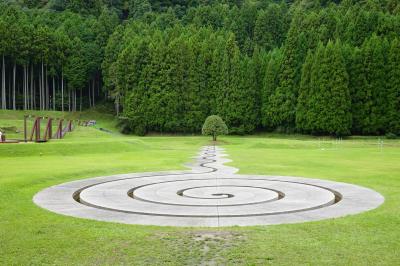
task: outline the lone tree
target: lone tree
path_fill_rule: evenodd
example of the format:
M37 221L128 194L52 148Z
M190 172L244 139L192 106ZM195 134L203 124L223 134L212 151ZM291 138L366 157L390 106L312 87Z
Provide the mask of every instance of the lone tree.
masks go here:
M202 134L205 135L209 135L213 136L213 141L217 141L217 136L220 135L228 134L228 129L226 125L223 120L219 116L215 115L208 116L204 123L202 129Z

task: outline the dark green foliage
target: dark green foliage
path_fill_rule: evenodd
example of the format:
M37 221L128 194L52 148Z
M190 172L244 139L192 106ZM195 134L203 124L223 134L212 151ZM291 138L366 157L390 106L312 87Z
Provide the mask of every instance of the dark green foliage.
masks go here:
M327 46L320 44L317 49L315 55L309 52L302 70L302 77L296 115L296 123L297 129L303 132L315 134L327 134L341 136L350 134L352 120L350 111L351 105L350 95L348 87L348 76L344 60L342 54L342 48L339 42L336 43L328 42Z
M269 53L267 59L267 63L265 69L265 76L263 81L263 85L261 91L261 119L263 127L270 129L274 129L273 126L272 120L268 118L268 112L270 108L271 98L275 93L276 89L279 84L278 74L281 67L282 61L282 51L278 49L275 49Z
M202 134L205 135L210 135L213 137L213 141L217 141L217 136L221 135L225 135L228 134L228 128L222 119L222 118L216 115L212 115L208 117L207 118L204 123L202 129Z
M104 54L104 48L110 35L119 22L118 18L114 12L102 6L100 1L66 1L62 4L69 10L60 13L47 10L48 5L43 6L42 10L21 9L17 5L7 4L9 5L0 4L0 37L5 43L1 45L0 55L4 57L4 78L2 89L13 92L5 95L8 108L17 109L63 109L68 106L68 110L76 111L84 106L90 106L95 104L95 99L105 98L100 92L101 88L101 80L100 69ZM70 10L86 14L83 9L93 9L98 7L98 18L72 13ZM33 1L30 5L36 5ZM79 102L80 108L76 107ZM52 1L49 5L56 3Z
M391 132L397 135L400 135L400 40L396 38L392 41L389 53L388 62L388 69L389 69L387 82L388 92L387 109L388 107L388 127L387 131Z
M359 85L353 88L353 102L356 108L352 110L355 114L355 128L360 130L362 134L375 134L384 133L388 120L387 114L388 110L387 67L386 51L388 51L388 44L386 40L373 35L370 39L366 40L362 46L360 54L355 54L355 61L358 65L355 70L355 72L360 72L359 81L354 85Z
M387 72L396 67L387 65L389 44L382 35L392 39L400 31L396 26L396 16L388 16L382 8L345 2L341 5L333 5L326 2L312 1L295 2L289 9L285 4L248 2L240 6L229 6L218 3L189 8L182 20L186 27L164 26L152 23L150 28L161 29L157 42L162 47L145 69L140 76L146 83L146 88L133 89L136 85L124 85L125 90L135 95L135 109L142 121L146 121L146 131L196 132L200 121L209 114L217 113L224 119L234 134L250 133L261 127L268 130L295 131L317 134L346 135L353 133L370 134L384 133L389 124L396 129L397 113L396 90L386 84ZM136 66L133 59L127 59L122 63L121 74L114 74L122 80L131 75L130 65ZM147 30L135 30L139 36L153 35ZM139 28L133 24L126 27L125 34ZM209 26L213 29L202 30L201 26ZM127 38L124 46L131 47ZM130 112L125 104L123 112ZM332 41L341 38L344 42ZM397 62L399 58L393 58L393 62ZM390 100L391 105L385 105Z
M255 101L245 99L253 96L247 91L243 87L241 71L241 61L239 49L237 46L233 35L230 35L226 43L223 52L223 56L220 68L222 78L217 89L217 105L216 109L218 114L224 119L231 130L231 132L242 134L246 132L246 105L250 104ZM255 109L250 108L250 112ZM249 126L252 126L251 121Z
M363 63L363 59L361 49L356 48L354 49L350 48L349 54L347 56L347 71L349 75L349 87L352 101L351 110L353 122L352 129L353 133L357 134L361 134L363 131L363 119L365 111L368 107L364 100L366 95L365 92L365 83L366 81Z
M129 0L62 0L40 1L0 1L0 98L2 108L47 109L52 108L74 110L95 106L95 101L102 100L114 101L116 114L124 117L121 127L124 132L132 131L142 135L152 131L194 133L199 131L205 118L212 114L219 114L228 125L232 134L247 134L259 130L271 130L335 135L400 133L399 97L400 75L399 65L400 5L395 1L344 1L322 0L280 1L193 0L189 1Z
M129 17L135 19L139 19L143 17L146 13L151 12L151 6L148 0L128 0Z
M281 127L287 130L289 130L294 127L295 119L295 109L300 78L302 61L303 61L305 45L305 35L301 33L298 27L293 25L289 31L287 40L283 49L283 57L280 70L278 75L279 85L269 99L269 104L266 108L266 118L271 128L276 128ZM297 23L294 20L293 24Z
M195 31L191 28L174 27L164 34L158 30L146 33L149 41L144 41L142 37L130 39L130 45L122 51L117 62L116 75L116 87L120 95L131 95L124 102L124 116L135 121L146 121L145 127L147 131L173 132L198 132L202 123L207 116L214 112L220 115L231 129L232 133L243 134L253 132L258 125L260 104L259 97L261 82L263 75L258 74L262 60L259 52L255 52L253 58L241 55L233 34L228 35L206 29L199 31Z
M265 49L269 50L281 46L285 39L285 36L289 25L288 21L289 21L287 12L286 5L282 4L270 4L265 10L261 10L258 14L257 19L255 23L254 30L254 42L259 46Z
M314 66L314 55L312 51L309 51L302 69L302 76L300 86L299 95L297 103L296 114L296 127L299 131L304 132L310 132L312 129L312 125L310 124L310 120L312 111L310 107L311 98L314 97L314 91L311 85L311 78L312 70ZM321 53L320 49L318 52Z

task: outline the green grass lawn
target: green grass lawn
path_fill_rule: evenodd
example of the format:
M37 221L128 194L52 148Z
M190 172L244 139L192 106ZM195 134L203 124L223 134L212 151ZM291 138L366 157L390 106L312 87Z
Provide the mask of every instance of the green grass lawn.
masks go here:
M73 180L109 174L150 171L183 169L182 164L198 152L201 146L209 143L207 138L195 136L175 137L130 137L102 132L94 128L80 127L63 139L40 144L26 143L0 145L0 265L40 265L44 264L69 265L139 265L143 264L152 265L168 264L173 265L235 265L239 264L252 265L319 265L323 264L342 265L400 265L400 140L384 140L382 145L378 138L352 138L341 142L304 136L260 135L248 137L223 137L220 142L233 160L230 164L241 169L239 173L293 175L326 179L357 184L374 189L384 195L386 200L382 206L372 211L342 218L299 224L248 227L212 228L182 228L128 225L87 220L59 215L37 207L32 201L33 195L45 187ZM20 120L21 113L0 113L0 125L8 120ZM111 118L98 116L99 124L113 128L114 122Z

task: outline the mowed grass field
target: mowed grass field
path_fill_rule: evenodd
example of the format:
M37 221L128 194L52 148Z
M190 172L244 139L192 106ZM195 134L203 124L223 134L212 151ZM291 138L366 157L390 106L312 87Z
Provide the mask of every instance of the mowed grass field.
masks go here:
M201 146L209 144L209 139L201 136L163 136L137 137L106 133L94 128L79 127L64 139L38 144L0 144L0 265L242 265L400 265L400 141L374 138L352 138L341 141L303 136L288 136L267 134L245 137L228 136L220 138L219 144L225 148L232 160L231 165L238 167L243 174L271 174L305 176L351 183L371 188L381 193L385 198L385 203L377 209L361 214L335 219L297 224L266 226L218 228L183 228L129 225L88 220L59 215L40 208L31 201L34 194L49 186L73 180L103 175L134 172L184 169L183 164L196 154ZM11 122L17 126L21 120L22 112L0 112L0 125ZM98 126L112 129L115 124L112 118L91 113L98 121Z

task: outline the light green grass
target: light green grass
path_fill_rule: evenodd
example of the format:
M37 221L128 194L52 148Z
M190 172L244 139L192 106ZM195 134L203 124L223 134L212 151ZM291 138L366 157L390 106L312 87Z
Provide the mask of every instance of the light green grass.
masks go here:
M377 138L350 139L340 142L334 140L300 136L285 137L267 134L249 137L222 137L220 143L227 151L233 161L229 164L240 168L240 173L294 175L320 178L357 184L374 189L385 196L386 201L380 208L362 214L336 219L299 224L215 229L205 228L182 228L128 225L93 221L58 215L37 207L32 201L33 195L45 187L73 180L101 175L134 172L183 169L182 164L196 154L201 146L209 143L206 137L131 137L105 133L93 128L79 128L64 139L41 144L0 144L0 265L41 265L45 264L66 265L196 265L200 264L229 265L324 265L400 265L400 255L400 142L384 140L383 147ZM6 120L0 113L0 122Z

